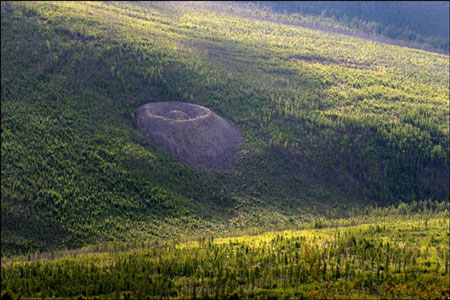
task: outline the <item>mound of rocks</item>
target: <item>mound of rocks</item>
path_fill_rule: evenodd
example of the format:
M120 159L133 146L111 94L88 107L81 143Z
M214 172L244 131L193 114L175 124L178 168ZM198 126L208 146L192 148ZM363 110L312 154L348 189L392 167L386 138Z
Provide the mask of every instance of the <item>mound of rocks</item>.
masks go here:
M183 162L192 165L210 168L223 168L230 164L239 150L242 144L241 136L234 126L207 108L199 105L182 102L155 102L146 104L138 108L135 113L137 124L137 129L150 141L156 145L166 153L173 155Z

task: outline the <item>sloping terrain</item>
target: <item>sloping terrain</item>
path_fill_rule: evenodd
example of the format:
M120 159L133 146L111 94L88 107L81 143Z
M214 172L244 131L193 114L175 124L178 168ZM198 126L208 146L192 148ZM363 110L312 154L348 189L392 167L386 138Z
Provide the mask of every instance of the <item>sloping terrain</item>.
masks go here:
M348 33L364 34L367 38L375 38L383 41L420 49L427 49L449 54L449 1L435 1L431 2L421 1L342 1L338 2L330 1L301 1L294 3L283 1L269 1L258 2L254 1L255 5L268 7L273 9L267 16L276 15L293 20L309 19L311 23L327 25L333 29Z
M448 75L449 65L448 56L298 27L241 17L201 8L183 7L180 3L2 2L1 7L1 114L1 207L2 253L16 253L34 249L70 248L106 241L163 238L196 232L224 232L256 227L261 230L288 227L317 216L346 216L349 207L359 208L368 203L380 205L423 199L443 200L448 198ZM147 102L185 101L207 107L235 125L242 135L244 145L232 170L209 171L189 167L163 152L134 130L135 111Z

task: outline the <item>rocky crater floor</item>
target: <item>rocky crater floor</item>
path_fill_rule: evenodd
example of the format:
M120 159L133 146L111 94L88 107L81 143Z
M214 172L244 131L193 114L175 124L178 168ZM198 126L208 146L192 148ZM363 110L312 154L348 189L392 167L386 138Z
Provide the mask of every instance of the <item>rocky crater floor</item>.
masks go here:
M239 132L232 124L209 109L199 105L182 102L154 102L145 104L137 109L135 114L138 131L142 133L144 137L156 145L162 150L167 153L173 155L181 161L190 165L208 168L224 168L232 164L237 153L242 146L242 139Z

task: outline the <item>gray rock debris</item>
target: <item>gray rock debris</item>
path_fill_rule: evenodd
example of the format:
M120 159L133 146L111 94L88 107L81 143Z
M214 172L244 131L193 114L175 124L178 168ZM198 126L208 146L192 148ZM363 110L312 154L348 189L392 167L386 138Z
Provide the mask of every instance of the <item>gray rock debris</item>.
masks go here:
M232 163L236 154L240 149L242 145L242 139L239 133L233 125L207 108L199 105L181 102L155 102L143 105L136 110L137 129L151 142L167 153L173 155L186 164L209 168L224 168Z

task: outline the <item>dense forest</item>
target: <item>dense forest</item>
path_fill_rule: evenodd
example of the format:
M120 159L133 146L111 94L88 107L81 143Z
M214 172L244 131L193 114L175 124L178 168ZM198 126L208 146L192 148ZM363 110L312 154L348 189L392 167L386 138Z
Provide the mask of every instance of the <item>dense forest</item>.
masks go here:
M43 298L59 297L77 299L97 299L106 297L113 299L325 299L337 297L347 299L387 298L400 299L446 299L450 296L448 236L441 228L449 226L448 205L426 201L408 205L404 203L396 207L366 209L366 213L342 220L331 220L302 225L310 229L276 232L233 238L216 238L212 235L188 242L170 241L153 241L129 243L111 243L64 253L54 252L29 255L2 264L2 285L3 295Z
M366 32L349 25L337 7L333 12L324 4L325 14L285 12L281 2L274 13L261 3L164 2L3 2L1 6L1 221L2 291L16 297L94 297L130 293L134 298L146 295L164 298L243 297L320 297L326 292L341 297L445 297L448 272L447 202L449 191L449 56L439 53L342 33L338 31ZM136 130L135 110L143 104L162 101L179 101L202 105L232 123L242 135L243 145L231 167L218 170L186 165L155 146ZM432 39L434 35L400 23L392 25ZM232 241L236 235L257 235L255 239ZM387 20L373 19L384 31ZM256 259L270 263L270 268L259 267ZM65 256L76 249L87 255ZM371 22L368 16L354 22ZM441 4L431 4L430 13ZM280 230L292 230L276 237ZM79 275L88 270L89 278Z

